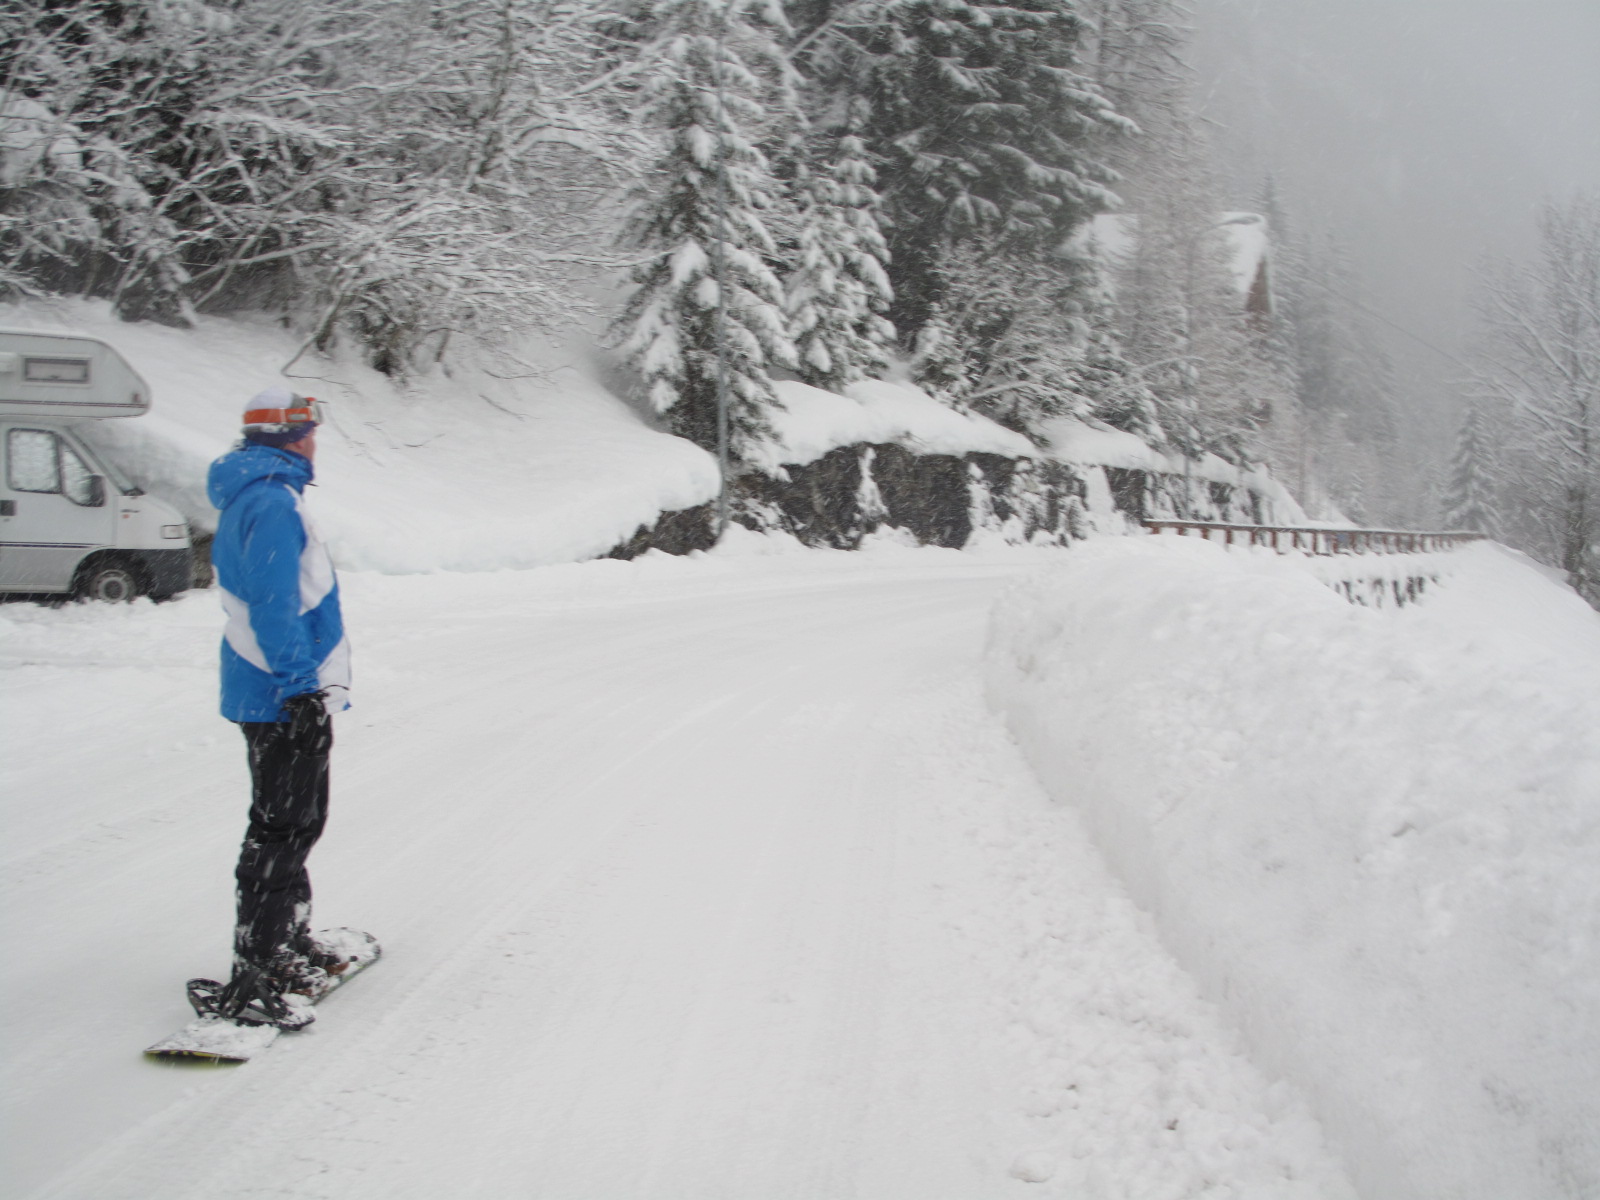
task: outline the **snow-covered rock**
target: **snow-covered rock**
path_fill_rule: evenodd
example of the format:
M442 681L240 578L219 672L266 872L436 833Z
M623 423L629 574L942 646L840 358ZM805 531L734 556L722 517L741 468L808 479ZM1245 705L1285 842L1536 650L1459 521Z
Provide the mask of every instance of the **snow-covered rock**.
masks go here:
M962 455L975 451L1024 457L1038 452L1028 439L979 415L958 412L909 384L865 379L848 387L845 396L828 392L791 380L774 384L783 407L773 417L776 439L762 465L773 471L788 465L807 465L839 447L857 444L896 444L920 454Z

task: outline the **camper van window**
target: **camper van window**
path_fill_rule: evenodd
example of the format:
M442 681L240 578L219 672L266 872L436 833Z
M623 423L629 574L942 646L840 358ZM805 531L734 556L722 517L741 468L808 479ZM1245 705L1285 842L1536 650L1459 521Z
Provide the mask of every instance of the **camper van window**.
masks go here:
M77 358L48 358L31 356L24 359L24 381L30 382L66 383L82 385L90 383L90 360Z
M97 499L94 483L94 474L88 465L70 446L62 442L60 449L62 477L64 494L75 504L85 507L98 507L104 505L104 493L102 489Z
M7 465L8 481L12 490L26 492L57 493L61 491L61 474L57 450L57 436L53 433L41 430L14 429L9 432L7 450Z

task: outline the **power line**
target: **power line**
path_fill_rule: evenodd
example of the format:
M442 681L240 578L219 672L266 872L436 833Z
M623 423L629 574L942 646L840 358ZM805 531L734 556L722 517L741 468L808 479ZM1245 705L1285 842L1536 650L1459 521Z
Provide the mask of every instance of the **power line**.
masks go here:
M1307 281L1319 286L1363 313L1436 353L1458 367L1468 371L1473 370L1472 366L1454 354L1435 345L1427 339L1403 326L1322 280L1308 274L1302 277Z

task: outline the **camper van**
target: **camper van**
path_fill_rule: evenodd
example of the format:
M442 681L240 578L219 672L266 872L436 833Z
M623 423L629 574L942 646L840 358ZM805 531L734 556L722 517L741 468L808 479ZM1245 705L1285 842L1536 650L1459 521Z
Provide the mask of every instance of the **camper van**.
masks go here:
M150 406L150 388L114 348L96 338L0 328L0 593L74 595L108 601L130 600L142 594L161 600L189 588L194 563L188 525L176 509L143 493L79 435L92 422L142 416Z

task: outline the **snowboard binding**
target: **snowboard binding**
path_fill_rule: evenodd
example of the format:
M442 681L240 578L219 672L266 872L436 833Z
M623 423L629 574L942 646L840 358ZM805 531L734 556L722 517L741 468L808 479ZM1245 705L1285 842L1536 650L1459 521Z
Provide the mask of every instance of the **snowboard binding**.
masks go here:
M261 967L245 967L226 984L207 979L190 979L186 986L189 1002L198 1016L224 1019L245 1026L269 1025L285 1031L301 1030L314 1021L315 1015L310 998L291 992L280 992L269 975Z

